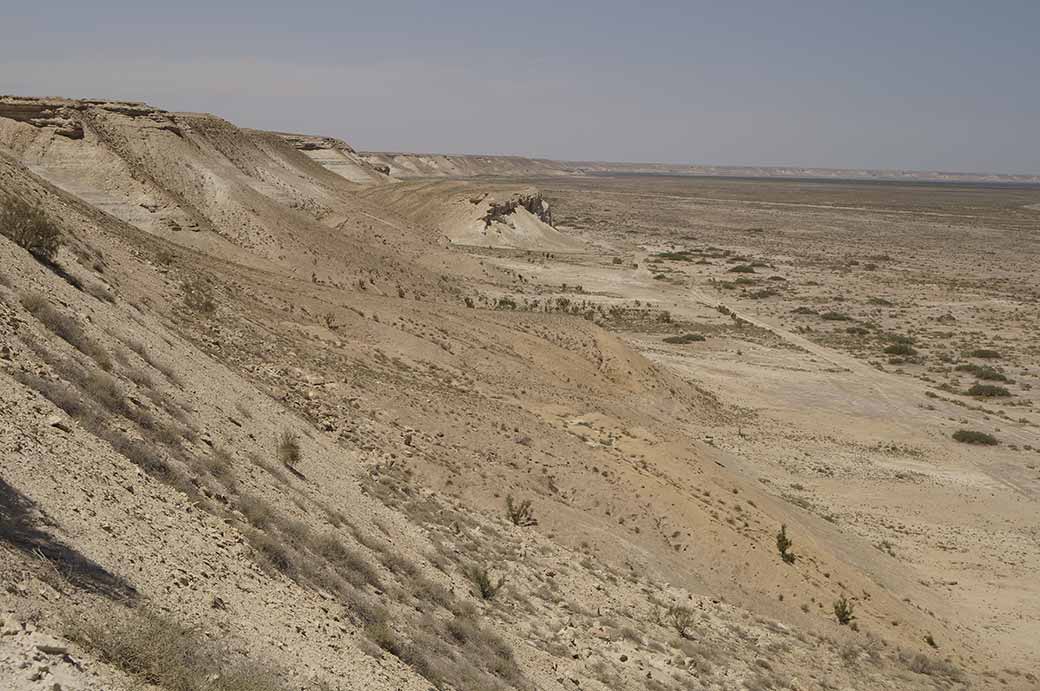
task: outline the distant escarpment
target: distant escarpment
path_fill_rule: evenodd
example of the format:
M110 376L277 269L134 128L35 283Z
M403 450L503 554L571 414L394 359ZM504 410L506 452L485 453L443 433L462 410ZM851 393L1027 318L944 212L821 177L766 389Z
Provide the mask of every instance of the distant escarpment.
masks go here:
M367 161L354 150L346 141L332 137L278 132L274 134L294 148L331 171L353 182L366 184L387 181L391 169L386 165Z

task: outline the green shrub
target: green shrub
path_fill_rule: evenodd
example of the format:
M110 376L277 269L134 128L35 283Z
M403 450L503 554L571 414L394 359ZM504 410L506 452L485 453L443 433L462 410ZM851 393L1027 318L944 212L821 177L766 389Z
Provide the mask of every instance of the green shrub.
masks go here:
M848 625L855 619L854 606L843 594L840 598L833 603L833 609L837 620L840 625Z
M970 373L982 380L1008 382L1008 378L1003 374L994 368L987 365L979 365L972 363L966 363L956 366L956 371L964 371Z
M0 202L0 233L14 242L40 260L47 262L53 261L62 243L61 233L55 225L48 220L40 208L13 197L5 197Z
M497 581L492 578L488 569L486 566L474 566L465 570L465 574L470 581L476 586L478 593L483 600L490 600L494 598L505 584L506 580L504 576L499 577Z
M1002 357L1000 352L992 349L981 348L983 349L976 349L968 352L967 355L971 357L983 359L999 359Z
M736 273L755 273L754 267L748 264L739 264L732 267L727 272Z
M779 553L783 561L789 564L794 563L796 559L796 555L789 551L793 543L788 537L786 533L786 525L782 524L776 536L776 545Z
M997 439L991 435L987 433L971 430L966 430L962 429L957 431L953 435L953 439L959 442L963 443L985 445L996 445L999 443Z
M972 396L987 397L1006 397L1011 395L1009 390L1004 387L996 385L976 383L968 390L968 394Z
M511 495L507 495L506 500L506 513L508 518L515 526L526 527L536 525L538 522L533 513L532 501L528 499L521 500L519 503L515 503Z

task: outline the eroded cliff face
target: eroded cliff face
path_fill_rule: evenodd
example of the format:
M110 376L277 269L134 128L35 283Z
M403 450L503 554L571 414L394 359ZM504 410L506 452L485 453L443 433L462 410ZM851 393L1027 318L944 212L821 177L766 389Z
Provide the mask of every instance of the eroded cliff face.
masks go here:
M84 135L84 124L96 111L114 113L134 118L145 118L156 128L182 134L181 128L165 112L142 103L99 100L79 100L55 98L39 98L8 96L0 96L0 117L28 124L38 128L50 128L55 135L73 139L81 139Z

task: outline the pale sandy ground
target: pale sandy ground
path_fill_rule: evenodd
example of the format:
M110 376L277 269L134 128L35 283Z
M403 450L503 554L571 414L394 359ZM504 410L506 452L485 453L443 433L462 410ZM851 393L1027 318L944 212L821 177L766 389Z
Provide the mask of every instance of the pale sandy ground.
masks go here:
M714 443L746 460L745 470L773 493L803 500L813 512L831 517L838 531L877 544L888 540L895 557L878 550L863 565L883 581L887 563L894 558L918 574L919 585L938 594L951 605L946 614L991 654L1023 668L1039 665L1040 606L1035 575L1040 558L1036 521L1040 489L1040 418L1035 411L1037 370L1037 283L1029 267L1035 263L1038 231L1008 215L975 208L931 209L946 193L924 189L911 209L901 197L894 209L829 202L827 189L813 193L820 202L799 202L797 187L769 191L784 200L733 199L726 188L705 196L704 185L671 181L676 190L663 192L652 182L613 182L603 190L591 185L550 191L560 218L574 217L586 234L604 233L619 242L618 253L641 268L624 268L587 257L562 264L499 260L543 283L577 282L588 292L621 301L637 299L666 309L690 331L719 320L715 306L721 303L752 324L766 328L791 348L757 344L729 335L683 346L662 344L660 335L631 331L627 337L641 352L747 411L740 423L711 430ZM827 336L795 332L805 318L790 315L791 308L812 302L809 294L845 294L837 308L852 312L869 296L881 294L903 307L888 322L907 325L923 345L938 351L922 321L935 311L956 310L960 318L949 330L978 334L988 343L1004 343L1004 369L1017 375L1011 409L940 390L925 380L936 367L906 366L909 372L879 371L877 354L854 355ZM727 267L667 261L669 280L655 280L646 258L658 250L714 246L768 262L754 278L781 274L800 291L758 301L713 287L708 279L731 280L742 274L724 273ZM884 253L892 257L883 270L851 279L844 273L813 271L810 261L829 252L834 259ZM960 427L994 431L1003 444L994 448L959 445L949 435ZM900 287L898 277L919 272L938 287L928 295L916 283ZM989 328L975 307L994 304L1008 316ZM655 231L654 237L626 234L624 222L635 217ZM913 253L936 232L944 234L949 248L924 246L925 257ZM901 243L899 216L909 217L904 231L921 235ZM847 233L860 231L853 246L841 244ZM766 233L740 231L768 223ZM1008 410L1007 419L997 419L989 410ZM1005 274L1026 279L1003 284ZM804 289L809 277L823 285ZM836 196L856 195L854 187ZM951 224L928 220L940 216Z

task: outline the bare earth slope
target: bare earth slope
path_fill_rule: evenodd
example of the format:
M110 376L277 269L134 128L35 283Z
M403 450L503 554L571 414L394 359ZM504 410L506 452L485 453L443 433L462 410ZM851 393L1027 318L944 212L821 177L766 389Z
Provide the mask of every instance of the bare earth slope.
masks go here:
M130 688L142 678L173 688L195 672L228 690L242 666L258 688L370 689L946 688L971 684L982 688L1034 683L981 641L943 594L921 584L917 570L894 559L879 563L871 542L777 497L744 453L713 441L716 432L739 428L746 412L719 398L710 375L693 377L632 343L629 328L676 329L675 315L597 287L586 265L621 271L596 249L547 258L557 247L477 251L446 243L426 226L423 206L452 203L460 189L413 190L428 201L417 206L403 182L363 189L321 167L279 136L243 131L213 116L170 114L137 105L7 99L0 115L0 197L36 203L65 241L48 263L0 235L0 575L0 688ZM183 665L170 646L134 656L152 620L211 655ZM533 500L533 520L506 520L506 497ZM794 541L794 563L781 561L774 542L781 523ZM855 628L836 623L832 604L843 597L854 606Z

